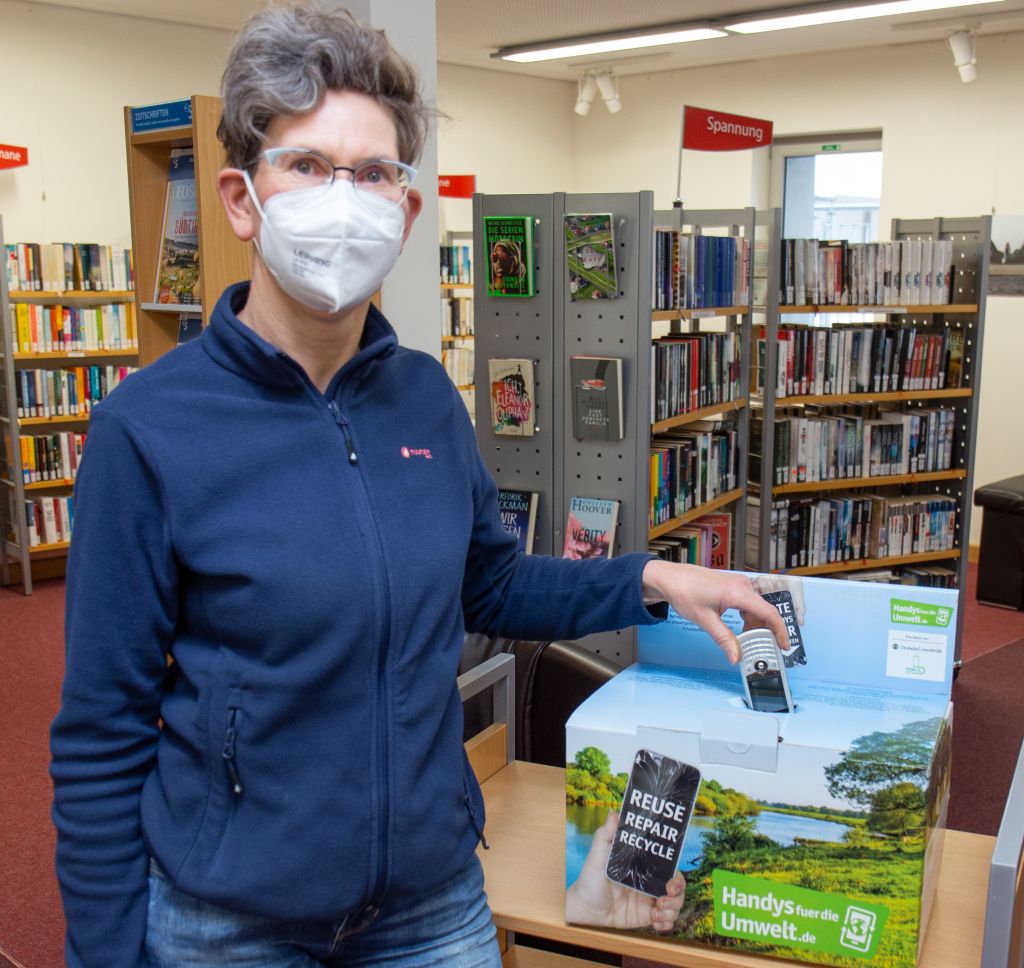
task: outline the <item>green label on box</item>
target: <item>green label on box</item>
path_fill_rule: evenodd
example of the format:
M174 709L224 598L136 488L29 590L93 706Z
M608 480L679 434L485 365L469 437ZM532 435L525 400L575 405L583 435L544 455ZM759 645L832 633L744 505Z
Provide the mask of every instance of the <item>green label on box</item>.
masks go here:
M713 875L715 930L720 935L800 948L809 948L830 954L868 959L874 957L888 913L887 907L845 897L715 869Z
M953 613L950 607L906 600L891 599L891 621L895 624L940 627L944 628L949 626Z

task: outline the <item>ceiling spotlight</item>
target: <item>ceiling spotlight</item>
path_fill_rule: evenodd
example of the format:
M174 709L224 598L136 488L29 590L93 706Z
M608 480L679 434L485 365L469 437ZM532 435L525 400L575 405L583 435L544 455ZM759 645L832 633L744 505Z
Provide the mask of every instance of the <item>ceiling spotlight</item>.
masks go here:
M961 81L967 83L974 81L977 77L977 72L975 50L975 40L973 34L967 30L961 30L951 33L946 39L953 55L954 63L959 72Z
M577 99L574 110L579 116L586 116L590 109L593 100L597 91L597 84L593 75L589 73L579 78L578 83L578 92Z
M596 73L595 78L598 89L607 108L610 113L616 113L621 110L622 106L619 94L617 80L611 71Z

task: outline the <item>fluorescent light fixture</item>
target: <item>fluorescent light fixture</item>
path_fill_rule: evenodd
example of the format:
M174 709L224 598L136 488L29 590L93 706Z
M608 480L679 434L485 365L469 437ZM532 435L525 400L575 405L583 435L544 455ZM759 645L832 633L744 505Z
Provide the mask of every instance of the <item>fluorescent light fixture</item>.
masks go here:
M886 2L795 13L767 18L740 22L725 25L730 32L748 34L890 16L977 5L983 3L1003 2L1003 0L894 0Z
M657 28L656 32L650 30L612 35L591 36L533 45L504 48L491 56L515 62L527 63L690 42L729 36L721 30L697 26L696 27L675 29Z

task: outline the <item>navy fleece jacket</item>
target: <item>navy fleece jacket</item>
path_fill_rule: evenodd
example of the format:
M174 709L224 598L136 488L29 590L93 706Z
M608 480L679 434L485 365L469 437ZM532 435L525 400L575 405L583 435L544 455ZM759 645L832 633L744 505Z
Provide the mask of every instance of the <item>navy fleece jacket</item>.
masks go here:
M461 745L462 714L455 679L464 630L537 639L567 637L657 620L641 601L643 554L583 563L518 554L500 525L494 483L483 466L465 409L441 366L429 356L399 347L389 323L371 308L359 352L320 394L296 363L245 327L235 316L249 292L245 283L224 293L202 338L176 349L123 383L94 413L76 488L76 520L67 578L67 664L61 708L51 731L58 872L68 924L67 959L71 968L143 967L150 855L183 891L229 909L281 919L333 919L441 883L468 862L483 825L481 797Z

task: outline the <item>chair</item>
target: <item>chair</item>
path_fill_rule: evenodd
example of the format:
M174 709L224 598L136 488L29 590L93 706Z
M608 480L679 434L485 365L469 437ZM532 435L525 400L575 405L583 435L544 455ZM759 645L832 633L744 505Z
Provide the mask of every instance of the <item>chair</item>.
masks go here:
M991 860L985 921L981 968L1024 968L1024 744L1022 744Z
M565 724L572 712L601 685L620 672L620 667L572 642L553 641L547 642L494 638L474 634L466 636L459 672L465 672L503 652L515 657L515 759L561 767L565 767ZM485 695L465 703L465 738L475 735L493 718Z

